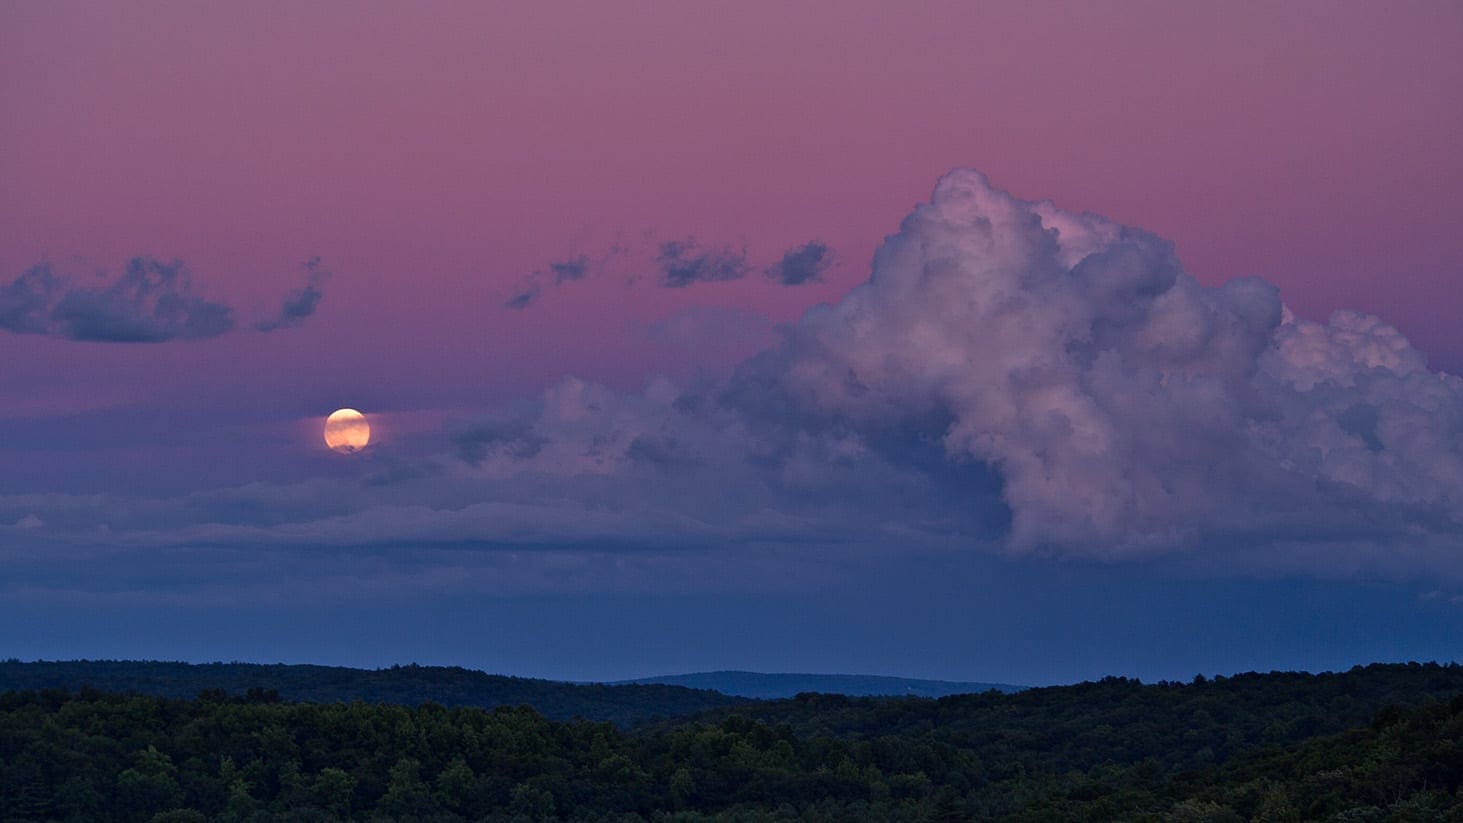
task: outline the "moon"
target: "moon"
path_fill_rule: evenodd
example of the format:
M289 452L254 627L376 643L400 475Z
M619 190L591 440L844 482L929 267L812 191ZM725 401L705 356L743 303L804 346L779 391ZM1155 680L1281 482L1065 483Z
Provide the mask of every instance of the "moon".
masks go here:
M342 408L330 414L324 424L323 434L325 443L331 450L345 454L351 454L361 451L370 441L370 427L364 415L358 411L348 408Z

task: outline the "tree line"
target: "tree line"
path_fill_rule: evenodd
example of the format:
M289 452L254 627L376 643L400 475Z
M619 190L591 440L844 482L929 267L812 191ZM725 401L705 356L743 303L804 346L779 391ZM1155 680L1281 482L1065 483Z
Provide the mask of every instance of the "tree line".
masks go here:
M214 688L189 699L61 689L13 691L0 696L0 820L190 821L475 820L1100 820L1205 821L1288 820L1386 821L1463 819L1463 667L1409 664L1365 667L1327 675L1283 673L1148 684L1121 678L1055 688L941 698L848 698L818 694L716 709L692 717L623 728L604 722L550 720L534 709L288 702L262 687L238 696Z

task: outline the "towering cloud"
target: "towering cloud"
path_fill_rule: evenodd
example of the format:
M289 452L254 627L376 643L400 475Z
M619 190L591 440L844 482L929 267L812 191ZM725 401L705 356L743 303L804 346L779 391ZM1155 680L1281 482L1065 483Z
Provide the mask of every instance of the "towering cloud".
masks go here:
M1313 559L1344 547L1351 561L1463 557L1463 378L1431 371L1401 333L1373 316L1341 310L1323 324L1294 317L1273 286L1255 277L1206 288L1183 271L1169 242L1146 231L1012 197L972 170L948 174L876 253L870 279L835 304L818 306L784 331L780 344L744 362L729 381L651 402L598 389L569 416L562 401L545 400L560 412L463 434L463 455L497 473L620 472L628 485L647 462L679 476L677 495L701 488L698 519L746 516L732 501L777 510L803 524L893 523L1021 550L1119 557L1158 551L1263 547ZM583 399L592 393L578 385L559 394Z
M1142 230L1012 197L972 170L950 172L877 253L870 279L835 304L816 307L783 332L781 343L744 362L729 381L669 397L663 384L656 402L574 384L546 397L543 415L462 432L462 456L496 473L623 473L626 485L678 472L677 496L701 489L697 518L742 517L732 501L780 511L804 524L894 524L1032 551L1118 556L1173 550L1285 546L1296 556L1342 546L1371 558L1431 556L1463 547L1463 379L1430 370L1399 331L1371 316L1342 310L1321 324L1292 316L1271 284L1255 277L1206 288L1183 271L1170 242ZM636 474L651 462L660 474Z
M1013 198L972 170L948 174L876 255L871 279L836 305L815 308L792 329L784 345L745 364L729 394L732 402L795 417L811 430L835 428L867 438L890 430L940 443L948 462L985 464L1000 476L1013 546L1117 553L1235 535L1398 536L1434 529L1456 533L1463 513L1463 379L1430 371L1400 333L1373 317L1340 311L1324 325L1298 319L1284 309L1274 286L1255 278L1205 288L1182 270L1170 243L1142 230Z

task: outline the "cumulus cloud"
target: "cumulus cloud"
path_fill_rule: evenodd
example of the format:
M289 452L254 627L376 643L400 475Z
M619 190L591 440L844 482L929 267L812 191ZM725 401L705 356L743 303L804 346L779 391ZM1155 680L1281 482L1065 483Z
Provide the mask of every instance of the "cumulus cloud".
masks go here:
M202 339L222 334L234 329L233 311L229 306L205 299L194 292L191 274L179 261L165 262L142 257L130 260L121 276L111 283L98 286L79 286L54 273L48 264L35 265L0 291L0 326L16 333L53 335L79 341L104 342L161 342L176 339Z
M823 274L832 263L831 249L826 245L817 241L812 241L801 246L788 250L778 262L766 269L768 277L782 285L793 286L811 282L821 281Z
M1170 242L1142 230L1012 197L972 170L948 174L876 254L871 279L835 305L815 308L791 330L784 345L745 364L730 393L733 402L798 419L811 428L838 426L860 435L893 427L940 442L947 462L987 465L1001 478L1000 497L1011 512L1010 546L1115 554L1243 535L1404 537L1421 529L1456 533L1463 517L1463 380L1429 370L1399 331L1370 316L1340 311L1324 325L1296 318L1284 309L1274 286L1254 277L1205 288L1182 270Z
M191 272L179 261L166 262L140 256L129 261L119 278L96 285L82 285L54 272L49 263L34 266L0 289L0 327L14 333L46 335L84 342L145 343L207 339L235 330L235 314L231 306L202 297L195 289ZM310 279L306 286L285 300L279 318L256 325L262 332L297 324L313 313L320 299L320 285L325 275L315 259L309 264Z

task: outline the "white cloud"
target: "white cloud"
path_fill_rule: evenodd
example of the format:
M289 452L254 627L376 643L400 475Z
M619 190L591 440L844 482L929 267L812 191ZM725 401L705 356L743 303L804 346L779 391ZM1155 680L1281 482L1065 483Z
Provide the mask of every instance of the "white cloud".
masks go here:
M1255 277L1206 288L1183 271L1169 242L1140 230L1010 197L974 171L958 170L941 179L930 203L919 206L877 253L871 278L839 303L810 311L779 350L751 361L740 378L750 392L772 389L785 400L784 413L844 425L855 433L904 424L941 439L949 459L985 462L998 471L1012 516L1010 546L1104 554L1179 547L1219 535L1316 530L1405 536L1420 527L1453 531L1463 510L1463 380L1427 371L1423 358L1398 331L1371 316L1340 311L1325 325L1296 319L1283 309L1276 288Z

